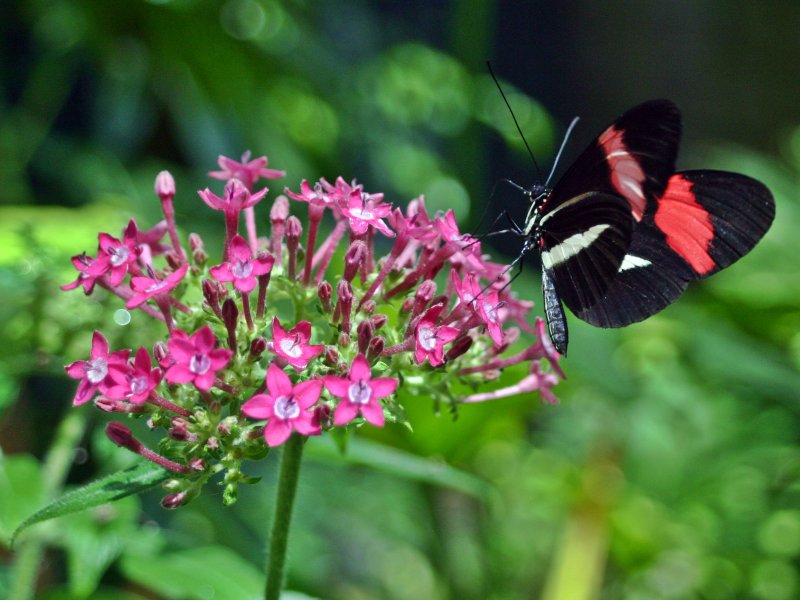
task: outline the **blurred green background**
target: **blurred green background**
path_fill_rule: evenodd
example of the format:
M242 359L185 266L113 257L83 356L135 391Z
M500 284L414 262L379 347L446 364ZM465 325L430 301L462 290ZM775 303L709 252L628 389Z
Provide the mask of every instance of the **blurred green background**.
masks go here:
M360 435L349 457L339 458L322 439L308 449L290 547L289 588L312 597L340 599L730 599L789 600L800 597L800 297L798 186L800 171L800 4L793 2L599 2L168 0L0 1L0 383L0 528L4 541L22 518L56 491L46 454L58 427L70 427L78 445L67 483L75 485L124 466L131 458L105 441L98 410L69 408L75 384L64 376L63 365L84 357L92 329L101 327L116 347L151 344L161 333L137 321L135 327L114 325L115 300L60 293L56 287L74 278L68 256L94 248L97 230L119 232L132 214L143 227L161 218L152 190L154 175L166 167L176 176L178 222L184 233L199 231L212 249L223 232L219 215L202 209L194 190L206 187L218 153L236 157L249 148L289 174L270 193L316 178L354 177L397 204L424 193L431 210L454 208L464 231L478 228L495 184L503 176L529 186L537 177L483 63L491 59L544 172L571 116L583 118L566 151L565 164L616 115L646 98L669 97L684 109L685 132L679 166L723 168L764 180L776 196L777 219L762 243L738 265L690 289L676 305L641 324L618 331L595 330L571 318L570 357L561 363L569 378L557 388L560 406L542 406L535 396L464 408L455 422L422 399L409 410L415 433L392 429ZM265 480L242 491L239 503L227 510L213 488L190 506L168 513L158 507L159 492L39 526L39 544L45 548L37 598L243 598L258 588L276 467L274 456L256 468ZM0 544L0 598L11 593L16 555ZM521 195L499 186L488 211L526 209ZM540 302L537 268L532 265L514 285L520 294ZM511 260L518 241L501 238L492 251L499 262Z

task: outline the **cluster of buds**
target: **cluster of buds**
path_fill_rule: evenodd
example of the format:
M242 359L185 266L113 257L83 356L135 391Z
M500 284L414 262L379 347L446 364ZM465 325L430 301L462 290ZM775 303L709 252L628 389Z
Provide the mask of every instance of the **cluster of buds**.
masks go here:
M312 436L337 427L382 426L388 421L405 424L403 401L421 397L452 406L538 391L543 401L556 402L551 389L563 375L540 318L532 328L525 319L533 304L511 294L506 267L486 260L479 241L459 231L453 212L430 216L421 197L411 201L404 211L385 202L382 194L369 194L356 182L301 181L298 193L288 189L271 204L269 237L259 237L254 207L266 197L268 188L256 189L257 180L283 177L284 172L267 168L267 157L250 160L249 152L238 161L221 156L212 177L226 181L222 197L207 189L197 192L206 206L224 212L226 236L218 264L210 258L200 237L190 233L187 247L181 246L174 215L175 182L166 170L157 176L155 186L166 219L144 232L131 220L120 238L100 232L98 254L72 257L79 277L62 289L82 288L89 295L97 285L120 297L126 305L166 324L167 337L152 348L110 350L106 337L95 331L89 358L66 366L68 376L80 380L73 404L92 402L101 410L146 420L149 427L166 431L157 451L145 447L124 424L113 422L106 428L110 440L174 472L162 505L172 509L191 500L212 476L223 471L224 503L235 501L239 484L255 481L241 470L244 461L263 458L271 447L283 444L291 435ZM525 362L528 375L513 385L465 396L455 391L496 379L504 367ZM307 231L290 211L290 198L308 206ZM510 347L521 338L521 330L534 335L534 344L507 356ZM334 221L323 235L323 219L327 211ZM240 214L245 213L245 236L240 234Z

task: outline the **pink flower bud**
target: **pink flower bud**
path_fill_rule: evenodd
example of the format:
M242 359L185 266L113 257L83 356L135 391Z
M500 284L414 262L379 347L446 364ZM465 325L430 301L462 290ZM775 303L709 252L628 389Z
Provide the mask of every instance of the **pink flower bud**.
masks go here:
M366 244L359 240L355 240L349 247L344 257L345 265L343 277L348 281L352 281L359 269L363 267L364 263L367 258L368 252Z
M338 338L338 343L339 347L345 348L350 345L351 341L349 333L341 332Z
M202 239L199 234L195 233L189 233L189 246L191 251L202 250L204 249L204 243Z
M369 315L375 311L376 307L376 303L372 300L367 300L369 301L364 302L361 306L360 312Z
M323 403L315 407L313 420L321 427L326 428L332 426L332 412L330 406Z
M322 304L323 311L327 313L332 311L332 307L331 302L333 290L331 284L326 281L322 281L318 287L318 296Z
M338 365L340 356L338 352L334 346L327 346L324 355L324 359L327 365L332 367L336 367Z
M253 359L257 359L267 348L267 341L263 336L256 337L251 343L249 351L250 355Z
M359 322L357 329L357 340L359 352L363 354L366 354L369 343L375 332L374 326L369 318Z
M143 445L134 438L130 429L126 426L117 422L110 422L106 427L105 432L109 439L115 444L119 446L130 450L135 453L139 454Z
M375 336L370 340L366 355L369 362L371 362L379 357L383 352L385 348L385 338L382 336Z
M445 361L454 360L467 352L473 343L473 339L467 335L463 335L454 341L451 347L445 354Z
M164 170L158 174L155 180L155 192L162 201L167 200L171 200L174 196L176 192L176 188L174 178L168 171Z
M186 491L170 494L166 496L161 500L161 504L162 508L170 510L176 509L185 503L187 498L187 492Z
M375 330L377 330L384 326L388 322L388 317L384 314L375 314L370 319L372 323Z

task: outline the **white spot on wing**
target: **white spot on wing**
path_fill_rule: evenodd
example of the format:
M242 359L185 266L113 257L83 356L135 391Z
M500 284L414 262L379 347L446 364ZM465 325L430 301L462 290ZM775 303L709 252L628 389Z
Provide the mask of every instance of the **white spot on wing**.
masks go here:
M605 230L612 226L609 224L599 224L591 227L587 230L583 232L574 234L555 246L541 253L542 263L545 268L550 269L565 262L590 246L592 245Z
M643 258L632 255L626 255L623 260L617 272L621 272L635 268L645 267L651 265L651 261Z

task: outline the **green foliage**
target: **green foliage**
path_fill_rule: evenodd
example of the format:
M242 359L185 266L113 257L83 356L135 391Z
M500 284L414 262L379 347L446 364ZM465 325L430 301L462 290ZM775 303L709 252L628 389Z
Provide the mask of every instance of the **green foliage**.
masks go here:
M500 599L601 597L627 599L789 600L800 594L800 485L800 332L799 205L800 128L763 135L784 145L781 159L732 147L683 148L681 164L741 171L764 181L777 196L777 221L762 243L738 265L691 288L679 303L646 322L620 331L601 331L571 320L571 351L559 406L541 408L532 397L463 408L456 417L433 413L428 396L407 404L413 433L389 426L384 432L357 431L343 457L324 439L309 445L290 545L289 585L314 597L404 600L408 598ZM248 148L269 154L272 166L315 177L356 176L394 201L424 192L432 209L454 207L465 230L475 226L494 182L487 174L494 152L483 142L500 136L524 159L514 128L481 63L472 64L451 48L467 48L482 60L494 52L484 42L491 18L472 28L458 28L470 15L492 13L483 3L458 3L461 16L435 24L436 40L411 39L366 4L240 0L115 3L93 0L7 3L1 27L6 39L21 34L27 48L4 59L0 76L0 146L3 150L0 222L0 439L0 533L5 544L26 516L50 500L40 465L55 423L69 406L73 389L61 367L84 353L93 329L112 320L117 303L56 291L75 276L67 261L76 249L93 250L98 229L118 233L130 213L143 223L160 219L152 187L154 173L168 167L182 190L198 189L219 153L235 156ZM257 595L263 584L259 573L277 464L268 459L258 486L244 488L235 509L226 510L212 497L167 514L145 493L141 506L132 498L43 523L20 537L20 550L3 553L0 596L7 596L23 547L36 542L64 550L64 567L46 572L44 600L171 598L239 598ZM503 83L529 142L544 164L559 128L536 100ZM92 459L75 467L70 483L93 481L120 454L114 447L81 442L74 455ZM182 193L175 209L212 246L219 222ZM147 319L134 315L133 323L113 329L112 348L152 343ZM566 58L511 65L548 94L544 71L563 75ZM631 81L619 98L641 97L652 89L623 66L588 83ZM117 492L98 487L90 498L84 490L36 519L108 500ZM540 300L536 276L526 272L519 281L528 299ZM701 55L714 63L713 35L706 35ZM713 110L698 106L689 120L696 124ZM628 55L652 61L653 56L625 44ZM793 97L776 85L775 96Z

